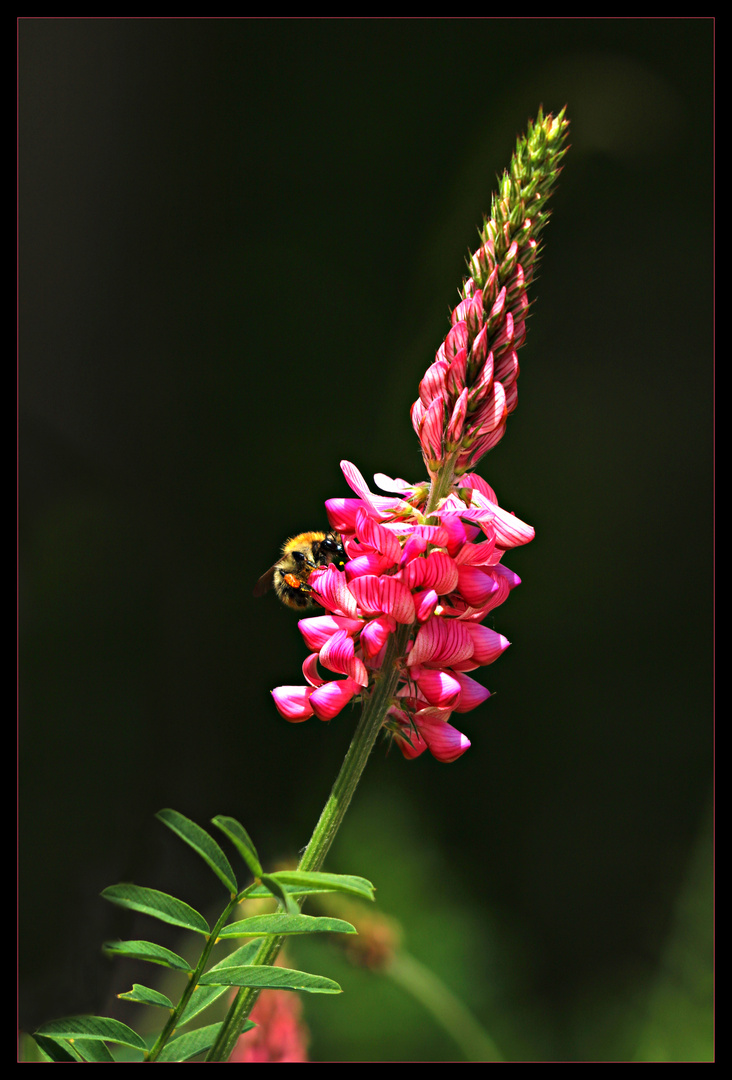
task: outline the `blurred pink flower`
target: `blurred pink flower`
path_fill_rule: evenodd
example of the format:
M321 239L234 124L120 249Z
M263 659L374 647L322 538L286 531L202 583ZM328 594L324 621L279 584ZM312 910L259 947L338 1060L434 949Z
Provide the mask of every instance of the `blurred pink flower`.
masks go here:
M258 1025L239 1037L229 1062L273 1063L308 1062L307 1047L309 1036L308 1030L302 1021L302 1003L297 994L287 991L266 989L261 992L251 1013L251 1019Z

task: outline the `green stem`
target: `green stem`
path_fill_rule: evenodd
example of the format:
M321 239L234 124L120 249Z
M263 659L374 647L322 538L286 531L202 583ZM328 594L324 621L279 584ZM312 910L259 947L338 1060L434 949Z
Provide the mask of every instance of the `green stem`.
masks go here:
M411 627L402 625L390 638L385 659L373 689L365 703L352 741L330 795L298 866L299 870L316 871L321 868L347 810L395 695L400 676L399 661L405 654ZM240 1034L244 1021L248 1018L260 992L258 988L241 988L222 1025L206 1061L227 1061ZM256 965L270 965L274 963L283 943L283 937L266 937L252 963Z
M501 1062L503 1058L491 1038L465 1006L435 974L406 952L398 950L385 970L386 974L408 991L429 1011L436 1020L453 1038L469 1062Z
M213 948L217 942L219 933L228 922L232 912L239 902L239 897L233 896L222 913L208 939L195 968L189 975L189 982L175 1009L174 1009L146 1059L149 1063L156 1061L166 1043L175 1030L203 971Z

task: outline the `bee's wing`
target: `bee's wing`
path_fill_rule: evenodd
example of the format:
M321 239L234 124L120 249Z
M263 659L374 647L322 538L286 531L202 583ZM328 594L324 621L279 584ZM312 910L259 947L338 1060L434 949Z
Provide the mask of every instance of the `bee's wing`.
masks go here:
M263 595L273 586L274 575L277 568L277 564L273 564L258 580L254 588L253 594L256 598Z

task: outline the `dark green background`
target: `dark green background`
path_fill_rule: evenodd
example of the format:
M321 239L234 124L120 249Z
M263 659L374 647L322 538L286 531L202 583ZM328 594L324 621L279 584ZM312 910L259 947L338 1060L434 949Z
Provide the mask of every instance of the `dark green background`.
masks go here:
M241 818L268 860L294 856L306 842L351 737L353 714L291 727L276 714L268 690L300 681L305 649L290 613L251 591L287 534L324 525L323 500L348 492L338 462L413 480L424 475L408 412L420 378L439 344L495 181L530 116L568 104L572 143L557 193L521 366L518 407L503 441L479 466L505 506L537 527L536 541L505 560L524 580L493 623L514 645L483 678L496 696L461 721L474 746L453 766L376 750L329 867L374 879L381 909L403 921L406 946L464 997L513 1060L623 1060L639 1054L679 929L680 897L697 896L686 976L693 1001L667 1029L689 1037L646 1053L675 1060L708 1054L711 866L708 855L712 769L712 328L713 22L709 19L19 20L20 302L20 902L21 1027L77 1010L124 1014L112 995L131 986L130 970L99 955L106 937L155 935L150 923L135 928L97 897L102 887L124 879L169 890L202 907L223 900L215 883L152 817L168 805L203 823L217 812ZM319 1003L311 1015L314 1059L446 1059L458 1053L427 1016L394 991L384 1012L381 981L344 974L344 997ZM321 949L309 969L332 973L328 950Z

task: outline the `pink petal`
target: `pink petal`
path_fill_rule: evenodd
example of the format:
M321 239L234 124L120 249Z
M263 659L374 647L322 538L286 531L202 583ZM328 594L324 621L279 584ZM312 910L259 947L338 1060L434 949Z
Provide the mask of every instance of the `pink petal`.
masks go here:
M439 597L433 588L425 591L419 591L412 594L417 618L419 622L426 622L433 614L438 603Z
M356 533L359 540L364 546L369 547L385 557L391 565L397 564L401 557L401 549L398 539L390 530L384 528L362 511L357 517Z
M350 633L357 633L363 625L359 619L349 619L342 616L328 614L299 620L298 627L308 648L317 653L331 636L340 630L344 630Z
M498 586L493 577L477 567L469 566L458 566L458 580L457 591L472 607L481 607L498 590Z
M337 570L332 563L325 567L314 570L309 579L309 583L317 601L330 612L351 618L357 617L358 611L356 602L348 587L345 574Z
M284 718L291 722L301 722L312 716L314 711L310 703L310 698L315 691L311 687L297 686L283 686L275 689L271 692L277 709Z
M352 680L348 678L344 680L328 682L311 693L310 700L312 711L320 720L329 720L336 716L355 695L360 692L360 686Z
M353 639L344 631L337 631L325 644L319 653L319 659L322 666L333 672L346 675L356 683L362 686L368 686L368 675L362 660L355 655L355 649Z
M461 756L469 748L471 744L468 738L451 725L429 710L423 710L414 717L421 735L433 756L438 760L444 763L451 763Z
M488 627L466 622L459 624L465 627L473 642L472 659L481 665L489 664L495 661L510 644L506 638Z
M320 675L318 668L318 662L319 654L316 652L310 654L303 663L302 668L303 674L309 684L314 688L321 686L325 681Z
M360 644L366 659L372 659L378 655L388 640L389 635L396 629L396 620L390 616L382 616L366 623L360 635Z
M426 699L431 705L450 710L454 708L461 699L461 685L457 678L445 670L424 668L416 679L419 689Z
M474 641L468 631L467 625L461 622L433 617L419 629L407 661L409 667L418 664L428 663L434 666L448 667L459 661L472 658L475 647Z
M490 696L490 692L483 686L475 680L466 675L461 672L453 672L453 677L457 680L460 685L461 691L459 702L454 708L454 712L463 713L470 711L478 706Z

